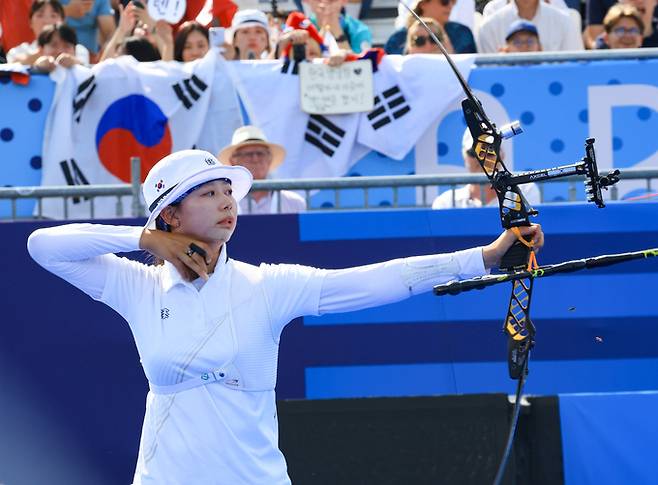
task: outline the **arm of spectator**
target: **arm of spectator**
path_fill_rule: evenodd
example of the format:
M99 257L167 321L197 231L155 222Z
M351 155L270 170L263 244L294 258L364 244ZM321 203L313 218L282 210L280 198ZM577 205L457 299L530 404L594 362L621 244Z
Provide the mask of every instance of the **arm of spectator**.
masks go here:
M102 46L106 45L113 36L113 35L116 30L116 26L115 21L113 16L106 15L102 15L97 18L98 28L100 45Z
M38 58L42 56L41 48L35 52L31 54L25 54L17 55L12 61L25 65L34 65Z
M645 11L642 15L645 28L643 36L648 37L653 34L653 21L655 9L657 4L656 0L644 0Z
M604 30L603 25L599 24L586 25L583 33L583 37L584 45L589 49L595 49L596 40L598 36L602 34Z
M585 46L590 49L594 49L596 38L603 33L603 19L608 9L615 2L608 0L586 0L586 13L585 24L586 26L583 33L583 38Z
M236 60L236 49L231 43L225 42L220 46L221 48L220 52L225 60ZM274 55L274 48L270 54L271 58L275 58Z
M71 0L68 4L63 6L66 17L75 18L75 19L80 18L86 15L92 8L94 4L94 0Z
M130 35L133 30L138 19L137 7L132 2L124 8L120 3L119 8L120 16L118 25L109 41L105 44L99 63L107 59L116 57L116 51L118 46L122 43L124 39Z
M174 57L173 49L174 51L173 31L172 26L164 20L160 20L156 22L154 33L154 36L162 61L172 61Z

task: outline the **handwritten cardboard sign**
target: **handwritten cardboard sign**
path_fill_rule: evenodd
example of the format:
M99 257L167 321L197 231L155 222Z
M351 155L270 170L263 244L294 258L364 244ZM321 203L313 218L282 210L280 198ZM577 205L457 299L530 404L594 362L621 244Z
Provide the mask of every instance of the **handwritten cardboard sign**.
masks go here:
M322 63L303 62L299 64L301 107L303 111L312 114L341 114L372 111L374 102L372 65L369 59L351 62L346 62L337 67L332 67Z

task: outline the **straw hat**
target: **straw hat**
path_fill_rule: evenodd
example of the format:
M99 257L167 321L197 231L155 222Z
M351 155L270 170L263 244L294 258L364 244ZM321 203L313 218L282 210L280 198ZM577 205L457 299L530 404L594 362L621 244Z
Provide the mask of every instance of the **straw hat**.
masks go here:
M283 162L286 153L283 146L269 142L262 131L258 127L251 125L247 125L237 129L233 134L232 138L231 145L225 148L219 153L218 157L221 162L225 164L231 164L231 158L237 149L245 146L258 145L265 145L271 150L272 156L272 162L270 170L275 170Z

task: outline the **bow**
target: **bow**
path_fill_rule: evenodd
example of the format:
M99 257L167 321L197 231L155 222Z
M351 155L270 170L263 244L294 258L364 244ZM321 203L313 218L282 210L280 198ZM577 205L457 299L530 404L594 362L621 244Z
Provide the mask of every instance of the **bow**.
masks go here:
M598 174L593 138L587 139L585 143L585 155L579 162L553 168L514 174L507 169L501 157L501 140L523 133L520 124L517 120L499 128L489 119L481 103L476 97L450 57L442 43L427 25L405 2L401 2L425 29L443 54L461 85L466 97L461 104L464 117L473 140L472 149L477 160L487 176L498 199L501 224L504 229L511 229L518 239L502 258L500 268L505 274L459 282L455 285L442 285L435 287L435 294L453 294L468 288L469 281L475 287L482 287L502 282L512 281L512 290L503 328L508 338L508 369L510 377L518 381L515 406L507 443L494 483L500 484L511 447L520 409L520 399L525 378L527 374L529 352L534 345L535 329L530 317L530 308L534 279L548 273L537 265L531 242L522 237L519 228L531 225L530 218L539 214L525 199L519 185L574 175L584 175L588 202L593 202L600 208L605 207L601 190L619 181L619 170L615 170L602 177Z

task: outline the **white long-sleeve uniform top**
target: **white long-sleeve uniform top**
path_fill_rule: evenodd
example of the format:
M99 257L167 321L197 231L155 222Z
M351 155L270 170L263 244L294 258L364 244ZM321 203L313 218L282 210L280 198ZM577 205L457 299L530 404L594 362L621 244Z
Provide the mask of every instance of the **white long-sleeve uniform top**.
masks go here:
M279 338L283 327L294 318L304 315L351 311L394 302L431 289L433 285L456 279L485 274L480 248L448 254L414 257L343 270L325 270L296 265L250 265L227 258L224 248L214 272L206 283L186 282L172 265L151 266L120 257L113 253L138 250L142 227L73 224L34 231L28 242L29 253L40 265L116 310L130 325L151 390L148 394L134 484L227 484L290 484L285 460L278 447L278 427L274 393ZM167 394L169 387L193 381L216 369L226 369L231 380L218 381Z

